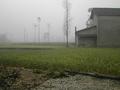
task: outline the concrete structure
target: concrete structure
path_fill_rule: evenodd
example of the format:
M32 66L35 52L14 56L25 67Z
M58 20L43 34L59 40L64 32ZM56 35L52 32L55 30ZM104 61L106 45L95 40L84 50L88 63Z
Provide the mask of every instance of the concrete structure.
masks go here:
M87 28L82 30L77 31L75 32L76 44L77 46L92 47L120 47L120 8L92 8L91 10L90 8L91 15L88 21L87 22Z

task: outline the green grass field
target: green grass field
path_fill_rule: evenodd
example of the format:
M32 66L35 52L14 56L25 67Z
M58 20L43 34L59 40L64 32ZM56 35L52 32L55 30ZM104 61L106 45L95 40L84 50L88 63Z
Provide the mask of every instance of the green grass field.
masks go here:
M39 49L21 49L1 49L0 52L0 64L2 65L13 66L29 68L34 69L47 70L52 72L56 71L60 72L64 72L64 70L68 70L80 72L90 72L104 74L111 75L115 75L120 76L120 48L59 48L43 49L37 48Z
M11 43L7 44L3 43L2 45L0 42L0 49L7 49L5 48L15 49L16 47L16 49L20 48L27 49L25 48L29 49L34 48L34 49L43 48L61 48L65 47L65 43L39 43L41 44L37 43L13 43L9 44Z

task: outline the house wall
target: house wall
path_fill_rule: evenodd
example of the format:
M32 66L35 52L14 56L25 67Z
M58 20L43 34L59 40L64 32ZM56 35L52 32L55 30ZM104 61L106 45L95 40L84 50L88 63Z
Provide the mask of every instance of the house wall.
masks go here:
M99 16L98 19L98 27L97 25L98 29L97 36L98 34L97 41L97 45L100 47L120 47L120 16Z
M77 46L84 47L96 47L96 38L94 37L79 37Z

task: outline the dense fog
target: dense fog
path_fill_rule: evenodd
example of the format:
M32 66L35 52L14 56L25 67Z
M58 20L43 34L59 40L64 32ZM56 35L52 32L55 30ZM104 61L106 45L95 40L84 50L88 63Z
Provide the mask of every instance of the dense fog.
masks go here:
M63 4L63 0L0 0L0 40L6 39L6 38L11 42L37 42L38 40L38 31L39 27L38 26L39 22L38 21L38 17L40 17L40 41L43 42L64 42L65 37L64 36L63 28L64 24L64 16L65 12ZM74 42L74 31L75 33L74 27L76 26L78 30L82 29L86 27L86 22L89 17L90 13L88 11L89 8L96 7L103 7L120 8L120 1L118 0L69 0L70 4L71 2L70 13L70 18L71 16L70 24L69 41ZM49 32L49 41L47 38Z

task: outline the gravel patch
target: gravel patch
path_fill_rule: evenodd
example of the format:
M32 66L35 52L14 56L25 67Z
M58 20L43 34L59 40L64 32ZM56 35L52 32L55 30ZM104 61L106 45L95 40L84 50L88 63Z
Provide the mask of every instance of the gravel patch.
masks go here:
M120 81L111 80L105 79L100 79L88 76L78 75L74 76L72 76L65 78L52 79L48 80L34 90L120 90Z

